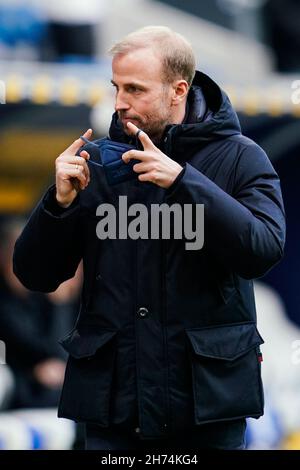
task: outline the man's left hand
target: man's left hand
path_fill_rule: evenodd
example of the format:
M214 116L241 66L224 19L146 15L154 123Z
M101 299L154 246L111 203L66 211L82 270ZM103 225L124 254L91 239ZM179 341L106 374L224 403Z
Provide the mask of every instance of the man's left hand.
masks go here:
M183 167L159 150L144 131L140 131L138 137L143 146L144 150L143 151L137 150L130 150L122 155L123 162L127 163L132 159L136 159L142 161L133 166L133 170L139 174L137 178L141 181L149 181L165 189L169 188L181 171L182 171ZM139 128L129 121L126 125L132 134L137 134Z

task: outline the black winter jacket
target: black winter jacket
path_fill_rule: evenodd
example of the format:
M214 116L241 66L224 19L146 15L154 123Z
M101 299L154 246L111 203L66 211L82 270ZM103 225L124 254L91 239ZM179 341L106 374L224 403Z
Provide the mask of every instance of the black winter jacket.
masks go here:
M279 179L264 151L255 143L241 134L239 122L226 94L205 74L197 72L188 97L187 113L183 124L167 126L161 146L164 152L183 166L183 170L170 188L166 190L151 183L144 183L135 179L112 186L108 185L101 168L90 166L91 181L87 189L79 194L68 210L60 210L55 203L55 187L51 187L36 208L15 246L14 271L24 285L33 290L46 292L55 290L60 283L73 276L79 262L83 257L84 281L80 314L74 328L62 342L69 356L58 416L105 426L130 422L136 416L143 437L163 437L172 432L184 431L188 426L247 417L260 417L263 413L263 391L261 378L260 345L263 341L257 330L252 280L264 274L282 258L285 235L285 219ZM185 240L171 239L113 239L99 240L96 236L96 209L99 204L109 202L117 206L120 194L128 196L128 205L138 202L149 206L154 203L204 204L205 218L204 247L197 251L185 250ZM114 114L110 132L111 139L128 142ZM89 147L92 159L97 157Z

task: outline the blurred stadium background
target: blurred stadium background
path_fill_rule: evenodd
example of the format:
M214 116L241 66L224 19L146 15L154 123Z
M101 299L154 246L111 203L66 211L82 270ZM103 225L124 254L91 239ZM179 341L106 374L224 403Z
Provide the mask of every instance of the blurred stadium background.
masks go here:
M41 0L0 0L0 149L0 271L0 449L74 449L82 447L82 428L70 421L56 418L56 408L64 370L65 358L57 342L71 327L76 317L81 275L79 268L76 278L62 285L57 292L48 296L28 293L15 279L11 267L11 257L14 241L32 208L54 179L54 160L65 147L89 127L94 128L94 138L105 135L113 109L110 62L106 52L110 44L132 30L148 24L164 24L180 32L190 40L195 50L198 68L208 74L226 90L238 112L244 134L257 141L268 154L281 179L288 225L285 259L267 275L256 283L256 297L259 328L265 341L262 347L266 406L265 415L258 420L248 419L247 449L300 449L300 307L299 266L300 258L298 200L300 193L298 181L300 165L300 2L296 0L215 0L206 1L188 0L63 0L48 2Z

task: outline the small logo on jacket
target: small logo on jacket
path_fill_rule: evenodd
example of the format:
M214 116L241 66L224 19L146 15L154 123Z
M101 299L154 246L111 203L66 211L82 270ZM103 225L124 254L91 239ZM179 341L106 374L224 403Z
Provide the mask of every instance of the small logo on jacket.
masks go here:
M142 203L127 204L127 196L119 196L118 206L108 203L100 204L97 208L96 213L101 219L98 223L96 229L97 237L102 240L109 239L125 239L129 238L134 240L141 239L164 239L185 240L185 250L200 250L204 244L204 204L185 204L181 205L177 203L170 205L165 203L159 204L150 204L150 208Z

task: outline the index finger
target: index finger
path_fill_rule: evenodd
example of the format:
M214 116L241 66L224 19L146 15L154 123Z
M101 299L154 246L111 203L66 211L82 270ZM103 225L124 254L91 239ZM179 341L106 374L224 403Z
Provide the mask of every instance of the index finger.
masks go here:
M131 132L133 134L139 139L142 144L144 149L151 149L155 147L154 143L153 143L148 135L141 129L140 129L134 124L130 122L128 122L127 125L128 128Z
M77 154L76 153L84 144L83 140L80 138L76 139L63 153L70 153L73 155ZM91 136L93 131L91 130L93 129L89 129L82 135L87 139L89 139Z

